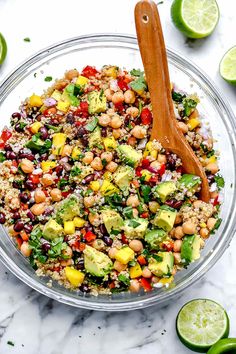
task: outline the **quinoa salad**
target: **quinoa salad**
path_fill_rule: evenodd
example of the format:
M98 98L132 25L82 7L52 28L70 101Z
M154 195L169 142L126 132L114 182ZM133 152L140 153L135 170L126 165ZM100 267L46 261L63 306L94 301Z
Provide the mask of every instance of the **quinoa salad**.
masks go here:
M158 141L149 141L152 127L152 112L150 98L144 72L135 69L128 71L115 66L105 66L100 69L87 65L81 72L75 69L66 72L63 78L56 80L41 96L36 92L22 102L19 111L12 113L10 126L3 129L0 138L0 223L6 227L16 246L24 257L28 258L37 275L48 277L49 287L54 279L66 288L93 295L130 291L151 291L155 288L169 287L173 282L176 273L198 259L206 241L220 225L220 189L224 187L224 178L219 174L218 154L213 148L213 139L209 128L197 110L199 99L195 94L183 92L172 85L172 99L179 128L185 136L205 170L209 182L211 199L209 203L200 200L201 179L197 176L184 173L180 159L175 154L165 151Z

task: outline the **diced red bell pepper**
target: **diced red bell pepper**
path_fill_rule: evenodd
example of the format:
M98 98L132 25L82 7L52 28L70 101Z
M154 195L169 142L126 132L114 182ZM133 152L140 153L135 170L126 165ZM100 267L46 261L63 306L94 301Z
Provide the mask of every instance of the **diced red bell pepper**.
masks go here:
M163 163L158 171L158 174L161 176L165 173L166 169L166 165L164 164Z
M1 138L4 143L9 139L12 135L11 131L10 131L7 129L6 129L2 131Z
M63 197L64 198L65 198L72 193L70 189L69 191L62 191L62 193L61 193Z
M129 88L127 84L124 79L125 78L118 78L117 83L120 89L124 91L128 90Z
M129 243L127 238L126 238L125 234L122 234L121 239L122 243L124 244L128 244Z
M54 107L49 107L51 108L47 108L47 109L43 111L43 115L46 117L48 117L52 115L57 113L57 109Z
M181 173L182 175L183 171L183 167L181 166L180 166L176 168L176 172L179 173Z
M149 159L146 158L142 160L142 167L146 169L149 167L150 163Z
M152 290L152 286L151 285L147 279L142 277L140 281L141 285L144 289L146 292L147 290L147 292Z
M40 182L40 175L38 174L30 174L29 179L35 184L39 184Z
M21 246L23 242L22 238L20 236L16 236L18 237L15 237L16 242L19 249L20 249Z
M54 271L59 273L62 269L62 267L61 266L57 266L53 268L53 272Z
M115 107L119 113L122 113L124 110L124 106L123 102L119 102L119 103L114 104Z
M163 242L162 245L163 248L168 251L172 251L174 247L174 242L172 241L166 241L168 242Z
M141 175L142 177L141 172L143 168L139 166L136 168L136 176L141 177Z
M87 118L89 115L88 110L88 106L89 108L88 102L82 101L84 102L81 102L79 106L75 112L74 111L74 116L78 116L83 118Z
M139 216L142 218L148 218L149 217L149 213L148 212L144 212Z
M115 288L115 282L114 281L110 283L109 284L109 288L111 289Z
M138 263L141 265L146 265L147 263L146 259L143 255L139 255L137 258Z
M152 122L152 112L148 109L150 108L145 107L147 108L143 108L141 112L140 116L142 123L142 124L147 125L151 124Z
M96 68L88 65L88 66L85 67L82 71L81 75L86 77L88 78L92 77L96 75L98 71L97 72Z
M213 204L213 206L219 205L219 203L218 196L219 198L218 194L214 199Z
M96 239L96 235L92 232L91 231L87 231L84 237L87 242L91 242L95 240Z
M154 183L158 182L159 178L159 176L158 175L154 175L153 177L152 175L149 181L149 183Z
M6 144L2 141L0 141L0 149L4 149L5 145Z

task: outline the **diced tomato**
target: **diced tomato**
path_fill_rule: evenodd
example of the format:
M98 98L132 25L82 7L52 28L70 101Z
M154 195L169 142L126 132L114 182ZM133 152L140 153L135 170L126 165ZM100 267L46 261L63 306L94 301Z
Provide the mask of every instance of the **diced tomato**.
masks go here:
M78 116L83 118L87 118L89 115L88 110L88 106L89 108L88 102L84 102L86 101L82 102L81 102L79 106L75 112L74 111L74 116Z
M40 175L38 174L30 174L29 179L35 184L39 184L40 182Z
M149 213L148 212L144 212L139 216L142 218L148 218L149 217Z
M2 131L1 138L3 141L4 142L6 142L12 135L11 131L10 131L7 129L6 129Z
M125 234L122 234L121 239L122 243L124 244L128 244L129 243L127 238L126 238Z
M141 265L146 265L147 263L146 259L143 255L139 255L137 258L138 263Z
M151 124L152 122L152 112L148 109L150 108L145 107L147 108L143 108L141 112L140 116L142 123L142 124L147 125Z
M87 231L84 237L87 242L91 242L95 240L96 239L96 235L92 232L91 231Z
M62 193L61 193L63 197L64 198L65 198L72 193L70 189L69 191L62 191Z
M158 182L159 178L159 176L157 175L155 175L150 178L149 183L154 183Z
M128 90L129 88L127 84L124 79L125 78L120 78L122 77L118 78L117 83L120 89L124 91Z
M60 266L56 266L58 267L54 267L53 270L54 271L59 273L62 269L62 267Z
M168 242L163 242L162 245L163 248L168 251L172 251L174 247L174 242L172 241L166 241Z
M57 109L55 107L51 107L43 111L43 115L46 117L48 117L52 115L57 113Z
M139 166L136 168L136 174L139 178L140 177L142 176L141 172L143 168Z
M166 169L166 165L164 164L163 163L158 171L158 174L161 176L165 173Z
M219 203L218 196L219 198L218 194L214 199L213 204L213 206L219 205Z
M152 290L152 286L151 285L147 279L142 277L140 281L142 287L143 287L145 291L148 291Z
M74 123L76 127L78 127L82 125L83 125L83 123L79 121L77 121Z
M2 141L0 141L0 149L4 149L5 145L6 144Z
M122 113L124 110L124 106L123 102L119 102L119 103L114 104L115 107L119 113Z
M97 71L98 72L95 67L90 66L86 66L82 71L81 75L86 77L88 78L96 75Z
M146 158L142 160L142 167L146 169L147 168L149 167L150 163L149 159Z

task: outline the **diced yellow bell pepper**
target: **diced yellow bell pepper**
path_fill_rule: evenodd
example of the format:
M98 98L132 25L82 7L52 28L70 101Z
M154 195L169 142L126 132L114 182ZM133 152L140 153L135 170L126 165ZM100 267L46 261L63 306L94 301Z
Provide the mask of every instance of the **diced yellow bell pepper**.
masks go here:
M34 134L38 133L39 129L42 127L42 123L38 122L34 122L36 123L33 123L30 127L31 132Z
M61 92L58 90L54 90L51 96L53 98L57 101L60 101L62 96Z
M43 171L43 172L47 172L56 167L57 163L54 161L46 160L48 161L42 161L41 163L41 167Z
M216 161L217 160L215 155L214 155L209 158L208 159L208 163L215 163Z
M53 146L54 148L52 153L55 155L60 155L64 147L66 141L67 135L63 133L55 133L53 136Z
M81 86L82 86L86 85L89 81L89 79L83 76L79 76L76 81L75 84Z
M156 151L158 150L154 149L153 144L153 142L149 141L146 145L143 155L145 157L147 157L149 155L156 159L157 157L158 152Z
M157 150L152 150L150 154L155 160L157 158L157 154L158 154Z
M153 174L149 171L144 169L144 170L141 171L141 176L144 177L145 182L147 182L151 179L152 175Z
M105 71L106 76L112 77L112 78L116 79L118 74L118 68L116 66L113 66L106 68Z
M90 182L90 188L95 192L96 192L100 189L100 185L98 181L94 181Z
M105 196L113 195L113 194L118 192L118 188L113 184L107 180L104 180L100 190L101 193Z
M190 130L192 130L196 128L196 127L200 125L200 123L199 119L195 118L193 118L189 120L187 124Z
M58 110L59 110L65 113L67 112L70 106L70 102L58 101L57 106L56 106Z
M206 223L202 222L204 223L200 223L200 227L202 228L206 228L207 227Z
M165 285L165 284L169 284L173 282L174 278L175 277L171 276L168 278L163 278L159 280L159 282Z
M86 222L85 220L79 217L75 217L73 220L74 226L79 228L83 227Z
M43 104L43 102L40 96L34 94L29 98L29 102L30 106L35 107L41 107Z
M78 160L80 155L81 155L81 150L77 147L75 146L73 149L72 153L71 158L75 160Z
M114 150L117 146L117 143L114 137L113 136L111 137L107 137L103 139L103 141L105 148L106 151Z
M106 180L111 181L112 179L112 173L108 171L107 171L103 174L103 178Z
M64 232L67 234L74 234L75 232L75 226L73 221L65 221L64 224Z
M65 267L65 274L67 279L74 287L78 287L79 286L83 283L85 275L84 273L71 267Z
M139 264L138 262L136 265L131 267L129 271L130 275L131 280L132 279L140 277L142 274L142 270L140 265Z
M123 264L127 264L134 259L134 252L130 247L126 246L122 248L115 254L115 259L121 263Z

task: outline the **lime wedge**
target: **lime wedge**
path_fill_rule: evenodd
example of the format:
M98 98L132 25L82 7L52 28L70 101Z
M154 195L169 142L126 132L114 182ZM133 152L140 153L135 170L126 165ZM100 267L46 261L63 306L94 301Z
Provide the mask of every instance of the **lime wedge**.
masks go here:
M229 83L236 85L236 46L234 46L226 52L222 59L220 63L220 74L224 80L225 80Z
M176 321L176 327L177 333L182 343L192 350L199 352L205 352L220 339L228 337L229 331L229 320L226 312L221 306L212 300L204 299L197 299L189 302L182 307L178 314Z
M0 34L0 65L4 62L7 52L7 45L5 39L1 33Z
M215 28L218 22L220 14L219 13L219 9L216 0L174 0L171 7L171 16L174 23L177 28L185 35L190 38L201 38L209 36Z

